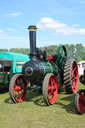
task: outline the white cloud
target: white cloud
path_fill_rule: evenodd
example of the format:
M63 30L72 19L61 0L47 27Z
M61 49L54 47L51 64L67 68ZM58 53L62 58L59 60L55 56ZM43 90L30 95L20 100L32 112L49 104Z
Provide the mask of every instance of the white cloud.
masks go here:
M39 23L37 25L38 28L51 30L55 30L56 34L69 35L75 35L73 34L78 35L85 35L85 28L79 28L79 24L75 24L71 26L66 25L68 24L62 23L59 21L57 21L51 18L47 17L42 17L44 18L41 18Z
M63 27L65 27L67 26L63 23L58 22L60 21L53 20L53 19L48 17L44 17L43 19L42 17L40 21L37 25L38 27L44 29L55 29Z
M80 27L80 25L78 24L73 24L72 27Z
M0 30L0 34L3 34L4 32L1 28Z
M23 15L23 13L21 12L16 12L12 13L9 13L5 16L10 17L17 17Z
M7 28L7 31L12 32L16 30L13 28Z

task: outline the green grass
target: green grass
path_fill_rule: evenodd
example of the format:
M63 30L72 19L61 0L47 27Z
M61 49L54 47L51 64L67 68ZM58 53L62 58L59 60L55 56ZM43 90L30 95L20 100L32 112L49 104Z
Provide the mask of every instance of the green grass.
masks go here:
M10 99L8 92L5 93L1 94L0 95L0 128L81 128L85 128L85 114L81 115L78 115L76 112L74 105L74 100L75 96L74 94L68 95L64 92L59 93L55 104L50 106L46 106L43 100L43 96L39 93L34 93L30 92L29 91L26 99L24 102L16 104L13 104ZM79 89L85 87L81 84L79 84Z

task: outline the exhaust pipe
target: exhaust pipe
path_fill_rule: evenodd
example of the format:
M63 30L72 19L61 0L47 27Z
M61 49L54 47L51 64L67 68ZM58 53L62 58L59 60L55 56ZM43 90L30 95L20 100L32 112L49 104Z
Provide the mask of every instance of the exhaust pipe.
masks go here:
M30 46L30 55L29 53L30 59L32 59L37 57L36 43L36 31L37 27L32 25L33 26L29 26L28 28L29 32L29 36Z

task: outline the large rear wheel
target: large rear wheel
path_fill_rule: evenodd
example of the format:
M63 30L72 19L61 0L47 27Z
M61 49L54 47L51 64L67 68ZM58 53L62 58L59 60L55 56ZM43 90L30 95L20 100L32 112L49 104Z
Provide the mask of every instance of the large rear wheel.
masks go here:
M55 103L56 101L58 90L58 86L56 78L54 74L50 73L48 73L45 77L43 82L42 91L43 95L46 105L50 105Z
M78 69L76 61L73 59L69 59L66 63L64 67L64 82L65 88L67 93L76 93L78 88L79 75L78 74Z
M12 78L10 82L9 89L10 98L11 98L14 103L20 102L24 101L24 100L26 96L27 90L25 89L24 91L24 88L28 87L27 86L27 82L22 75L23 74L15 74Z
M85 113L85 90L79 90L76 95L75 98L75 105L76 111L80 114L81 114Z

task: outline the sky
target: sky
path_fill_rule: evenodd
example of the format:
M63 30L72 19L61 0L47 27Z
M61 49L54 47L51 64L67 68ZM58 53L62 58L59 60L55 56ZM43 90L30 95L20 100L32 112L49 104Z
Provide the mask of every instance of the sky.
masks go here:
M29 25L36 25L38 29L37 30L37 47L42 47L50 45L69 44L73 44L80 43L85 44L85 0L40 0L4 0L0 1L0 48L5 48L9 49L14 48L29 48L29 32L27 29Z

